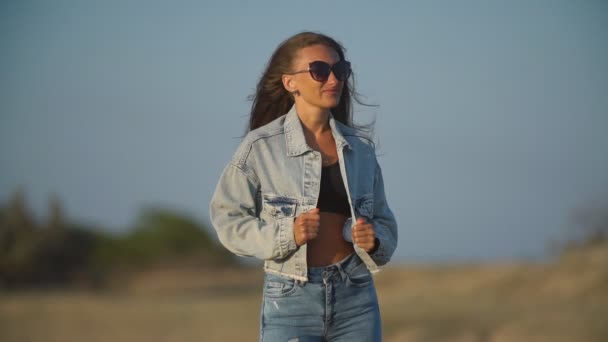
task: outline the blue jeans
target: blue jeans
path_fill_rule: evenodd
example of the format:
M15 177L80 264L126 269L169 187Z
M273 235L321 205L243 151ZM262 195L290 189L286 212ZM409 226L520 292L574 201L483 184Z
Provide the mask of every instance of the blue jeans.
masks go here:
M260 330L260 341L269 342L279 342L364 341L374 342L381 341L381 322L377 297L372 277L366 266L354 252L342 261L326 267L313 267L308 269L309 281L305 283L269 273L265 274Z

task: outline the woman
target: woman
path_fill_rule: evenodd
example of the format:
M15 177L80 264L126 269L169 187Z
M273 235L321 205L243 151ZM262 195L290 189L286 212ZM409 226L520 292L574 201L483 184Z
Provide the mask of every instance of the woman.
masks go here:
M256 257L264 261L265 278L260 328L260 341L381 341L381 325L377 298L371 273L388 262L397 245L397 228L395 219L386 202L381 170L377 163L373 142L353 126L351 116L351 97L354 91L348 81L351 74L350 63L345 60L343 47L330 37L318 33L302 32L284 41L273 54L259 83L253 101L248 133L222 174L210 205L211 220L222 244L236 255Z

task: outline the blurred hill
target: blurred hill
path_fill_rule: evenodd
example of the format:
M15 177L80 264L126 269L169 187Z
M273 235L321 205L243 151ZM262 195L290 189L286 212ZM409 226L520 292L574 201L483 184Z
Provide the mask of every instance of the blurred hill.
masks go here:
M392 332L389 341L491 341L495 342L524 341L608 341L608 239L603 239L574 245L567 248L551 262L542 264L526 263L505 263L450 265L404 265L391 267L377 277L377 285L380 299L384 304L383 318L386 329Z
M608 240L594 240L593 243L578 243L567 248L551 262L542 264L520 263L463 264L459 265L392 265L375 276L382 317L385 342L512 342L569 341L602 342L608 340ZM0 293L0 340L13 341L45 340L60 341L136 341L158 342L171 340L190 341L246 341L257 340L263 271L259 268L217 268L199 272L195 268L155 267L128 273L122 280L112 283L111 291L95 292L70 291L20 292ZM234 329L234 322L238 322L238 329Z
M602 229L585 230L584 237L563 243L552 259L543 263L523 262L449 264L401 264L391 265L375 276L386 340L390 342L404 341L408 342L445 341L469 342L489 341L493 342L552 341L608 341L608 239ZM225 299L226 312L233 312L231 305L248 308L240 319L245 328L239 335L220 334L221 340L248 341L244 336L256 336L262 274L261 269L248 269L243 271L217 270L212 278L187 270L159 270L130 275L129 281L121 282L128 292L143 296L173 296L194 295L203 303L207 295ZM228 319L230 313L225 316L220 315L208 325L216 334L222 318Z
M46 340L59 341L165 341L169 340L244 341L256 340L258 330L263 274L261 267L243 267L208 235L205 228L188 216L159 208L147 208L126 234L117 236L100 233L98 229L68 223L57 199L51 201L49 217L45 223L37 223L27 211L22 193L18 192L0 211L0 278L4 287L27 291L0 291L0 341ZM559 245L553 258L544 262L510 262L447 264L392 264L375 276L385 340L389 342L533 342L608 341L608 210L603 206L577 212L574 227L577 237ZM95 281L94 274L99 274L102 291L91 291L73 285ZM48 292L31 284L63 284L68 286Z

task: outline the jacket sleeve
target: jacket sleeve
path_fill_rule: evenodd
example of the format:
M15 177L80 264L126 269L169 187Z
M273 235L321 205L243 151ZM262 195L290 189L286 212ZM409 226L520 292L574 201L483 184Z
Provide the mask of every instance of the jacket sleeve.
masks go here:
M210 215L212 224L218 235L220 242L229 250L238 256L252 256L263 260L274 259L281 259L287 257L297 249L293 232L293 217L280 218L271 222L266 222L260 219L257 215L261 209L256 207L256 198L260 187L259 182L252 170L230 163L223 171L210 203Z
M376 169L374 179L374 203L373 210L374 210L372 222L376 238L380 241L377 249L370 255L376 264L380 266L388 263L394 252L397 246L398 234L396 219L388 205L386 198L382 173L381 168L376 161Z

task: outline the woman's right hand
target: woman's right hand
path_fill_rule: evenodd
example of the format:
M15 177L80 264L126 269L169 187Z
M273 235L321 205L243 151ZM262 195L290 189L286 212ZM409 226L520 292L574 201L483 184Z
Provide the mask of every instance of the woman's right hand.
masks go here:
M303 245L308 241L313 239L317 237L319 229L320 221L319 208L314 208L310 210L301 214L295 218L294 223L294 234L295 242L298 247Z

